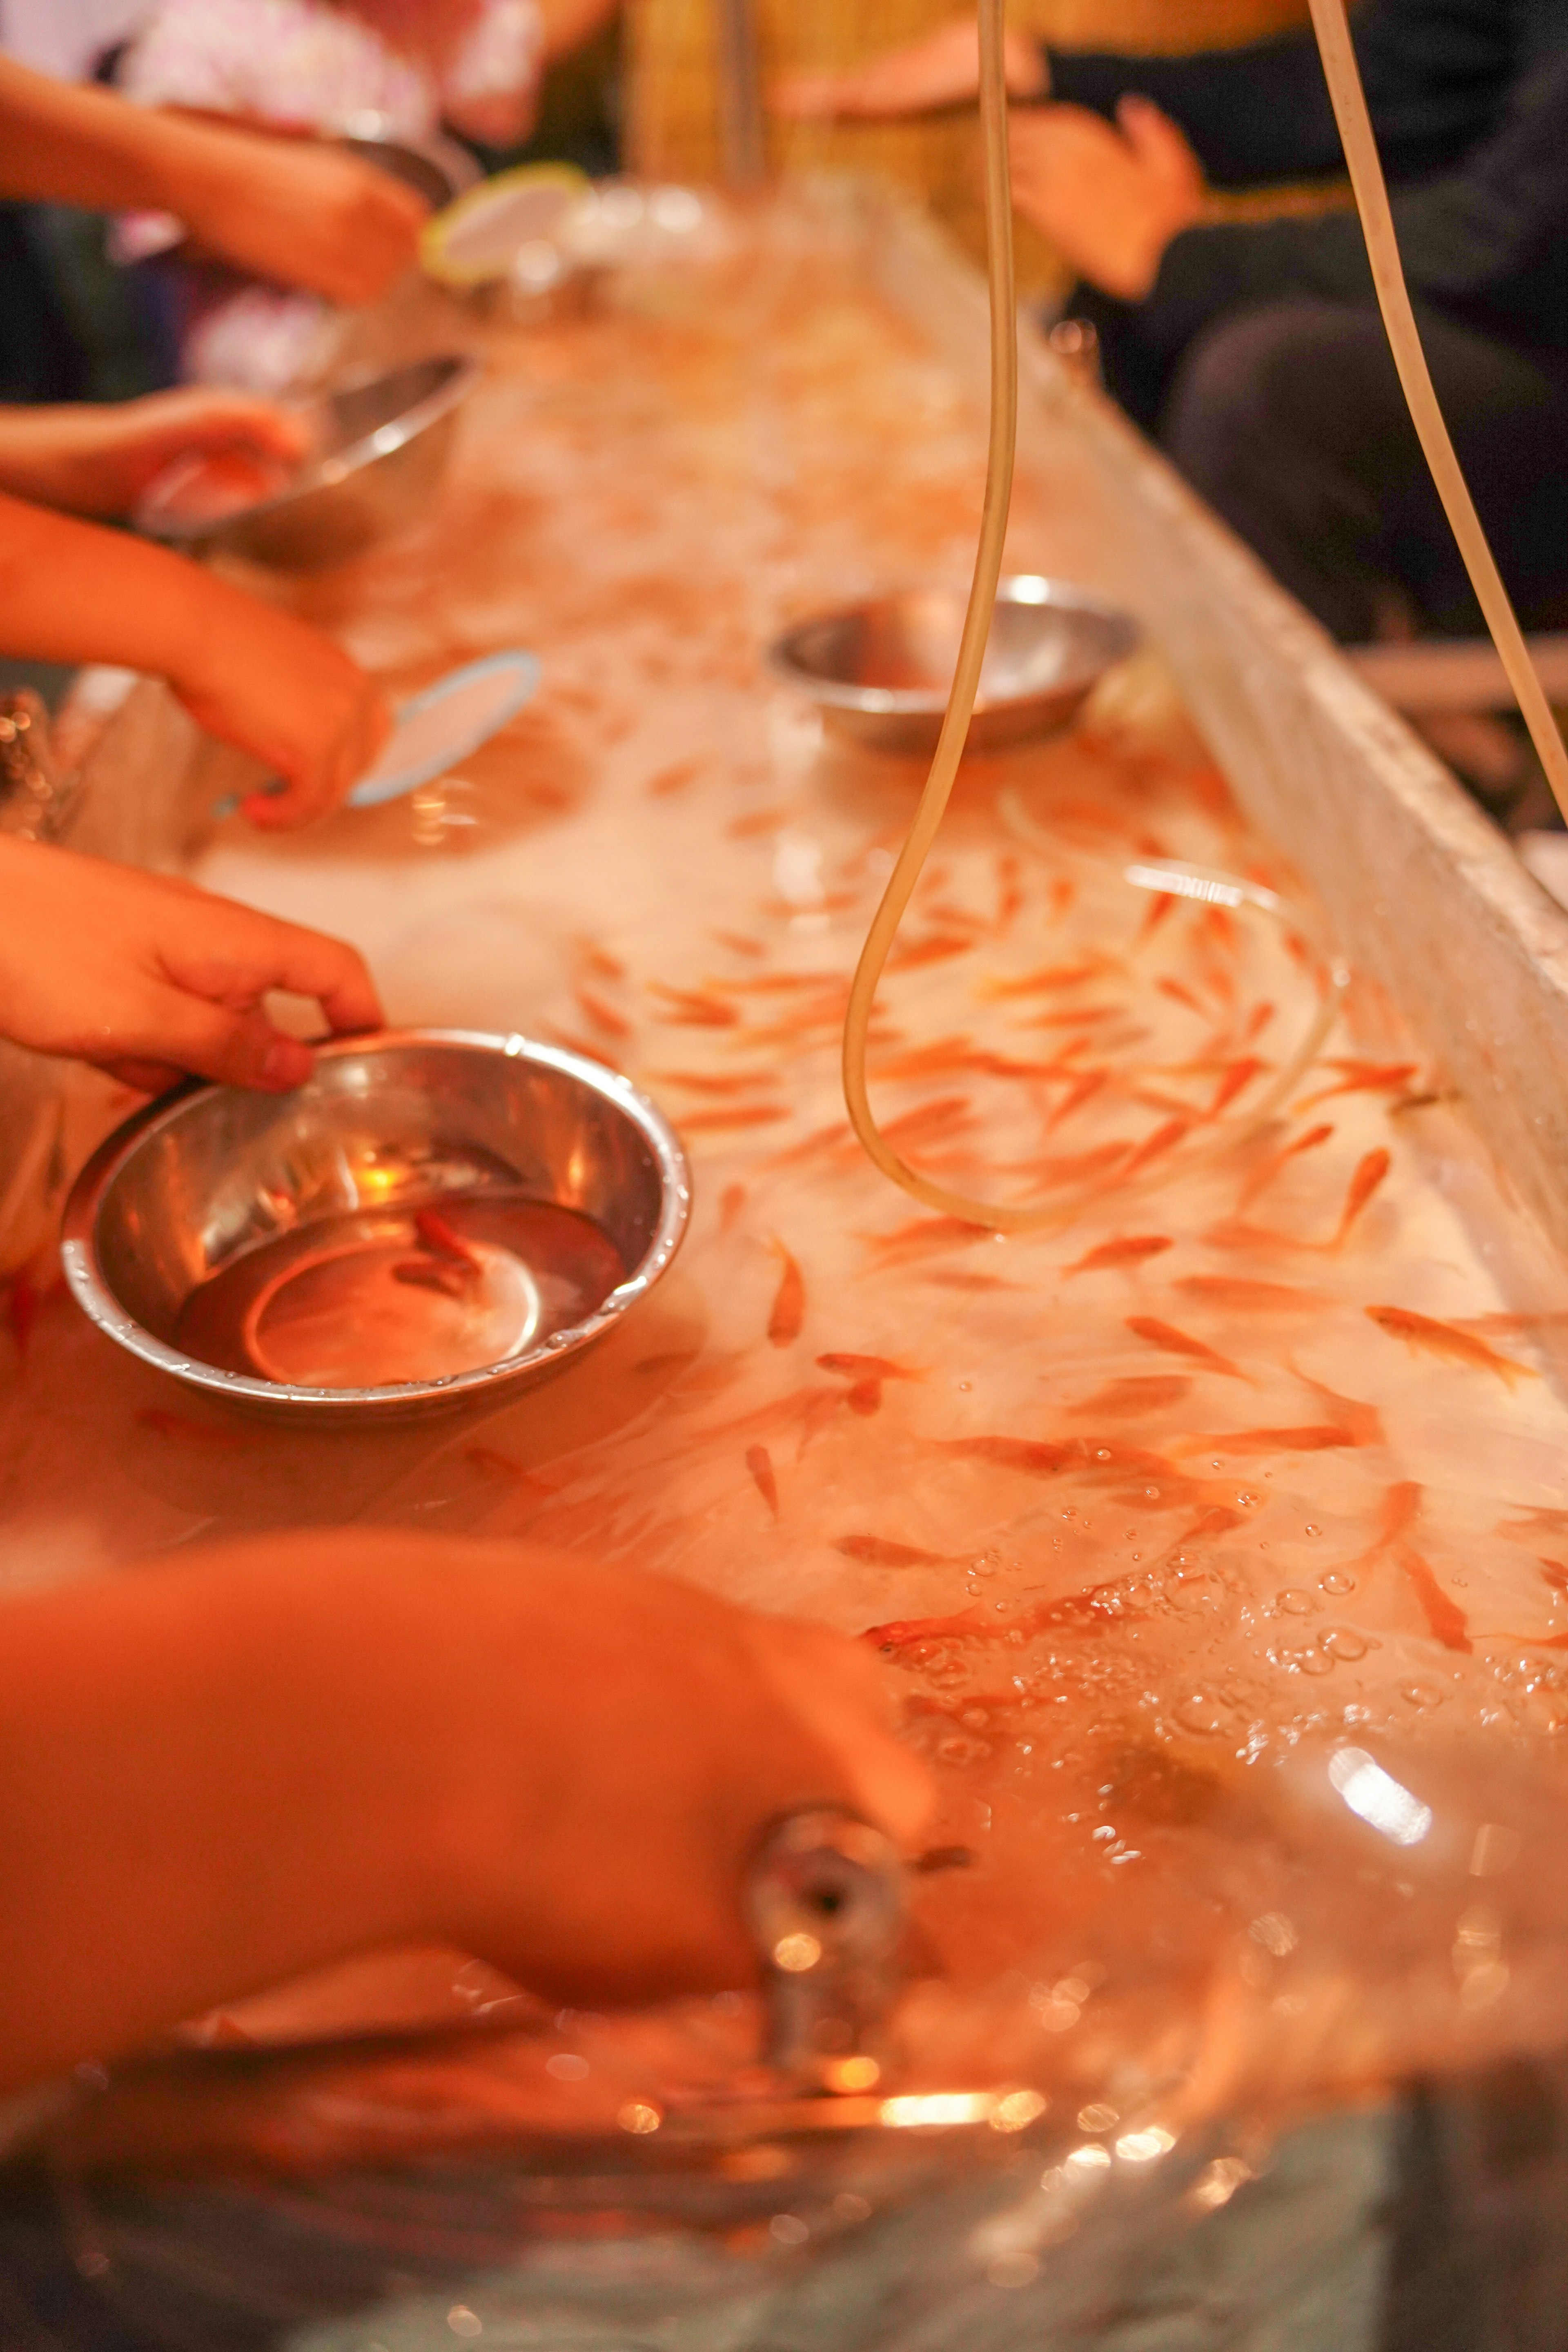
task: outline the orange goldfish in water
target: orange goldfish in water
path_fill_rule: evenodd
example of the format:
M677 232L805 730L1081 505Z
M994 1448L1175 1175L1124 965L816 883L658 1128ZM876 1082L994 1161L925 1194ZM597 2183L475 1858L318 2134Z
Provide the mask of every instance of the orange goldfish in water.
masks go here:
M1497 1352L1483 1340L1452 1325L1396 1306L1369 1306L1364 1310L1369 1319L1388 1335L1449 1363L1493 1373L1511 1388L1517 1379L1538 1377L1531 1368Z

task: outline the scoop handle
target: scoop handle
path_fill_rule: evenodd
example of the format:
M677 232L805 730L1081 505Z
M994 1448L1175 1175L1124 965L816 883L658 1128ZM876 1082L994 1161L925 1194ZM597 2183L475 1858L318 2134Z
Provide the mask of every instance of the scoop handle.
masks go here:
M762 1957L766 2007L768 2062L801 2088L825 2092L865 2091L877 2082L883 2037L901 1976L900 1958L906 1917L905 1872L896 1847L883 1832L846 1810L824 1806L787 1815L765 1832L753 1858L747 1887L747 1915Z

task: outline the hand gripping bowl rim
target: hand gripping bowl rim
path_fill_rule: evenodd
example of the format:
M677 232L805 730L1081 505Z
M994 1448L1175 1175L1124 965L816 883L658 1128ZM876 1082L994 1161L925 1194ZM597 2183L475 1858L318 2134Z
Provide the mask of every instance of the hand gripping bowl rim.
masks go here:
M417 359L353 373L323 387L320 398L328 401L337 392L358 391L407 368L433 361L450 362L452 372L444 382L391 420L324 457L310 459L283 488L221 516L186 522L158 511L156 480L138 505L134 519L137 530L164 544L178 547L200 547L342 482L368 465L393 455L458 406L471 394L485 373L484 362L472 352L444 351L423 353Z
M637 1129L658 1164L663 1201L656 1230L641 1260L587 1318L515 1356L475 1370L419 1381L341 1389L291 1386L202 1363L141 1326L98 1271L97 1229L104 1201L117 1175L146 1140L196 1097L228 1091L206 1080L189 1080L153 1100L113 1130L91 1155L70 1187L61 1224L61 1266L76 1305L102 1333L141 1360L212 1399L327 1420L479 1400L546 1367L563 1367L581 1354L647 1294L674 1260L687 1234L692 1201L691 1170L678 1135L657 1104L620 1073L577 1052L513 1033L412 1026L326 1039L314 1047L319 1058L335 1058L370 1050L454 1046L538 1062L590 1087L622 1111Z

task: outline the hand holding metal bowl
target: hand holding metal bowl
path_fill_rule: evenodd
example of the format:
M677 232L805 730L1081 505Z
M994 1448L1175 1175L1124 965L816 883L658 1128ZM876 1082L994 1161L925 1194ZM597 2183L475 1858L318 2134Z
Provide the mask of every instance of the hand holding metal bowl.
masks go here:
M477 359L443 352L371 375L348 379L303 407L311 453L299 467L206 453L178 460L153 483L135 512L137 529L188 553L218 547L279 569L310 571L342 562L410 522L426 506L449 457L459 407L482 373Z

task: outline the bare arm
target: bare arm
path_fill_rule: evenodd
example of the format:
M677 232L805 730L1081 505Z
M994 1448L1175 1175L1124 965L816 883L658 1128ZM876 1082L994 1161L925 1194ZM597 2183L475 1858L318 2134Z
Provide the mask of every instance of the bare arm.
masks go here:
M358 159L310 145L225 128L132 103L99 88L65 84L0 56L0 195L61 202L101 211L148 206L175 214L203 244L246 270L351 303L373 300L414 263L426 208L410 190Z
M124 403L0 407L0 492L87 516L114 517L128 514L157 475L178 457L200 453L240 453L289 466L306 455L309 436L300 418L284 407L241 394L195 388L152 394Z
M390 724L380 693L351 657L324 635L166 550L0 495L0 646L14 656L66 664L100 660L163 677L201 726L265 761L289 787L278 797L252 796L245 812L259 826L297 826L337 804L370 763Z
M979 92L979 31L973 18L956 19L917 40L839 70L803 71L782 78L769 96L777 113L802 119L896 116L974 101ZM1005 38L1005 70L1010 96L1033 100L1047 94L1050 79L1041 47L1014 30Z
M918 1832L929 1801L925 1771L884 1729L878 1667L864 1651L818 1630L762 1619L662 1580L497 1545L361 1533L271 1538L0 1607L0 2094L91 2056L113 2056L183 2017L331 1960L395 1942L450 1941L490 1959L542 1993L583 2001L626 2001L745 1982L754 1973L739 1901L746 1854L769 1819L803 1803L846 1801L906 1838Z
M383 1020L375 989L359 955L347 944L198 889L185 882L49 846L0 837L0 1034L37 1051L89 1061L145 1092L159 1092L185 1074L278 1092L304 1083L314 1063L310 1047L275 1027L264 1007L271 991L311 998L334 1033L374 1030Z

